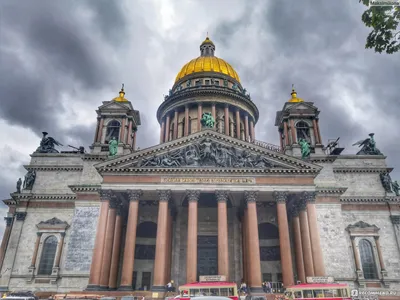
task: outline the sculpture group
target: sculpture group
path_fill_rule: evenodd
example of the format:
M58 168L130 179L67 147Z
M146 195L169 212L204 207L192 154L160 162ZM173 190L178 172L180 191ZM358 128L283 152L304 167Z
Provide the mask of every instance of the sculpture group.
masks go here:
M59 153L59 151L55 149L55 146L63 146L62 144L57 141L52 137L47 137L48 133L46 132L42 132L43 136L39 146L36 150L36 152L41 153Z
M241 150L234 147L224 145L207 138L202 141L195 143L186 147L179 149L160 155L155 155L152 157L144 159L136 163L136 167L179 167L186 166L195 167L199 166L212 167L244 168L267 169L275 167L288 168L284 166L279 166L270 161L265 157L261 155L255 155L250 153L246 150Z
M379 149L377 148L376 147L376 143L374 139L374 133L370 133L369 135L370 137L363 140L361 140L353 144L353 146L359 145L357 146L362 147L360 151L355 154L358 155L383 155Z
M205 113L203 113L201 121L202 126L206 127L207 128L213 128L215 124L215 121L211 113L209 112Z

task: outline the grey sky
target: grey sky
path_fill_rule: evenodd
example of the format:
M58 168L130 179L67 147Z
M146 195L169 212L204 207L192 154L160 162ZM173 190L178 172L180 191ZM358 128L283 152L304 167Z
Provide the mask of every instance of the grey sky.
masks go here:
M117 96L121 83L125 83L126 96L141 113L142 125L138 133L138 146L142 148L156 144L158 140L158 126L155 116L156 109L173 83L177 73L186 62L199 55L199 46L208 31L216 46L216 55L223 58L235 67L243 83L260 109L260 120L256 127L257 138L278 145L278 135L274 123L275 114L290 97L291 83L295 84L300 97L315 104L321 110L320 121L323 141L341 136L340 145L346 147L346 153L354 153L358 150L350 145L375 131L378 146L388 157L389 165L400 169L400 163L397 157L400 136L397 117L400 113L398 94L398 80L400 73L400 54L382 55L363 49L368 31L361 22L361 15L365 8L356 1L221 1L181 1L175 0L123 1L83 0L55 1L49 0L29 1L3 0L0 4L0 138L4 141L0 147L0 160L2 167L0 174L0 197L5 200L15 189L15 182L26 173L21 165L29 163L30 155L39 144L42 130L47 132L65 145L87 146L92 142L96 117L95 110L102 102ZM396 169L391 176L400 179L400 172ZM1 221L0 236L5 226Z

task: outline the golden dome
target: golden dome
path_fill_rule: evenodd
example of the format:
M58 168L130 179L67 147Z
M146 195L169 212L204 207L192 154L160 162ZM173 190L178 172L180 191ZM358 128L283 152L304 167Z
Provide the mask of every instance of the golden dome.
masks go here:
M124 84L122 84L122 87L119 93L119 96L114 98L113 101L120 102L128 102L128 100L124 97L125 95L124 88Z
M211 72L220 73L229 76L234 79L240 83L240 79L237 73L231 65L224 60L215 56L214 57L215 46L213 42L207 36L200 46L201 56L192 60L183 66L181 70L176 77L175 83L181 79L186 76L194 73L207 72Z
M304 100L300 98L297 97L297 93L293 87L291 95L293 97L287 102L295 103L300 102L304 102Z
M190 74L202 72L212 72L221 73L229 76L240 82L240 79L237 73L231 65L224 60L220 58L213 56L201 56L194 59L189 62L183 66L181 70L176 77L175 83L176 82L185 76Z

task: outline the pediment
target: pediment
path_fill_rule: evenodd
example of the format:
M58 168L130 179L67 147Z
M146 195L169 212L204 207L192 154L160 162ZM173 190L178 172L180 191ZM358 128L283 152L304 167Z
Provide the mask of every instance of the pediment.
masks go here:
M318 109L314 106L312 102L299 102L286 107L286 111L293 112L301 110L304 111L317 111Z
M102 111L107 110L113 110L117 111L126 110L131 110L133 109L130 103L130 102L123 103L114 101L107 101L102 103L104 104L98 108Z
M206 129L192 135L136 152L128 155L103 162L95 166L100 173L116 172L121 171L144 172L169 169L181 169L187 171L190 169L201 169L214 170L217 172L221 170L236 172L240 170L257 173L273 172L286 173L318 173L322 167L313 164L255 144L235 139L210 129Z

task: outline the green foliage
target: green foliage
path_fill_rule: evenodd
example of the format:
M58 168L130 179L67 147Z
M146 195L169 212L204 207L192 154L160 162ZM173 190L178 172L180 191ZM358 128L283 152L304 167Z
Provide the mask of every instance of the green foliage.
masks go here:
M367 27L371 27L373 30L369 34L366 41L365 49L373 49L379 53L385 52L389 54L392 54L400 50L400 31L398 27L400 20L400 6L372 6L363 13L362 20ZM358 0L368 7L369 5L369 0Z

